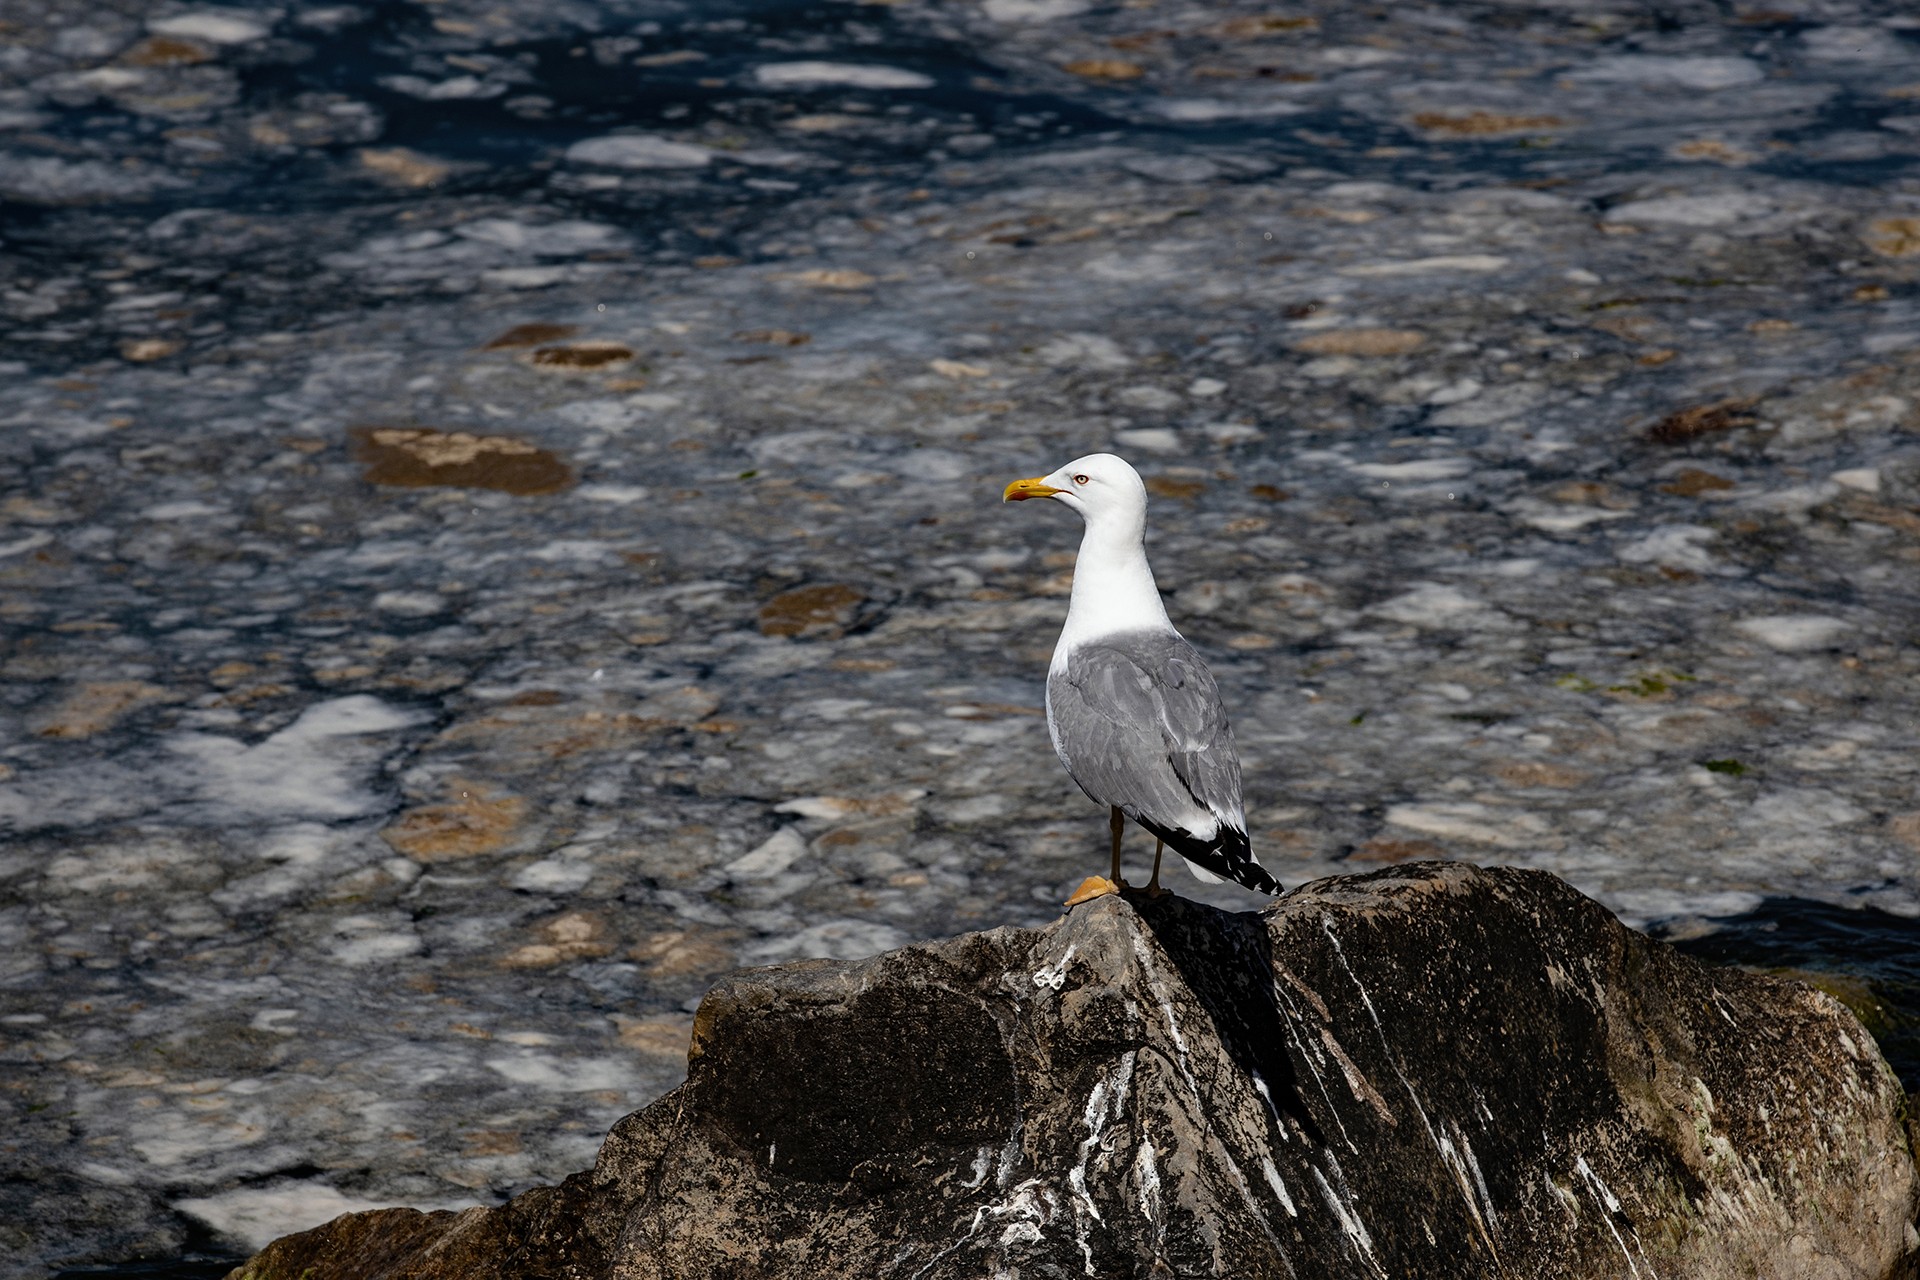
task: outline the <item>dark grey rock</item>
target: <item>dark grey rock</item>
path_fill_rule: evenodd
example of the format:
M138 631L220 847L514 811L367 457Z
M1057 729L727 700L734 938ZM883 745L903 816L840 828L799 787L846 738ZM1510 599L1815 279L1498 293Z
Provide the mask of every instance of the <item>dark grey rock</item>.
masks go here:
M1007 928L909 947L859 962L809 961L739 974L716 987L698 1011L688 1083L614 1127L593 1170L490 1210L361 1213L277 1242L233 1274L237 1280L299 1275L421 1280L431 1277L789 1277L1166 1276L1881 1277L1912 1263L1917 1185L1898 1083L1853 1015L1803 984L1703 965L1624 927L1602 907L1544 872L1425 863L1312 883L1258 913L1233 914L1180 899L1101 899L1040 930Z

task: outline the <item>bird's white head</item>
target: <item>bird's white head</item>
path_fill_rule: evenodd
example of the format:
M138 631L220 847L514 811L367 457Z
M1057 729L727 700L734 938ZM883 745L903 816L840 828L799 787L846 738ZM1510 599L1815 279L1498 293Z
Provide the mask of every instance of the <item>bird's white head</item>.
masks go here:
M1079 457L1049 475L1014 481L1004 489L1003 502L1049 497L1079 512L1090 529L1097 527L1120 537L1138 537L1144 531L1147 500L1145 484L1132 466L1116 455L1101 453Z

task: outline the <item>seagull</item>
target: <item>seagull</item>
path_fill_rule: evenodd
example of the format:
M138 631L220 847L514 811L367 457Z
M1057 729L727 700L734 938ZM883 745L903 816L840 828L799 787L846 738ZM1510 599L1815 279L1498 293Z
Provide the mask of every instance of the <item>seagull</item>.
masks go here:
M1218 685L1197 651L1172 627L1143 549L1148 495L1138 472L1119 456L1103 453L1080 457L1047 476L1014 481L1005 488L1003 502L1050 498L1081 514L1085 527L1074 574L1069 611L1047 675L1046 711L1052 743L1065 768L1084 793L1109 810L1112 860L1111 878L1088 877L1066 905L1125 890L1119 858L1125 821L1130 819L1156 836L1155 868L1146 890L1157 897L1162 849L1170 844L1198 879L1214 884L1227 879L1260 892L1277 895L1281 887L1251 853L1242 806L1240 765Z

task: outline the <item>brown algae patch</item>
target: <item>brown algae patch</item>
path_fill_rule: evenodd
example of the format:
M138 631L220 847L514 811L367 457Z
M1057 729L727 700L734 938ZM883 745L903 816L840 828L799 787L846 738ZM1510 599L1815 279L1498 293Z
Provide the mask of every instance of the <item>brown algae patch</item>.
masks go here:
M583 912L570 912L543 923L537 931L541 941L521 946L501 960L503 967L521 969L550 968L561 964L604 957L613 951L606 922L598 916Z
M1649 432L1649 439L1660 444L1682 444L1703 436L1721 433L1755 425L1758 419L1748 411L1755 402L1750 399L1736 398L1678 410L1663 417Z
M199 44L171 37L156 35L143 40L120 55L118 61L125 65L143 67L166 67L196 65L212 60L213 54Z
M75 740L88 738L103 732L129 713L154 702L178 700L179 695L162 688L139 681L107 681L80 684L49 712L34 721L34 730L38 736L58 740Z
M633 360L634 354L630 348L616 342L590 340L571 344L542 346L535 349L530 358L532 364L543 369L565 372L590 372L607 371L624 366Z
M866 272L851 268L831 269L822 268L782 274L773 277L813 287L841 291L853 291L867 288L876 283L877 278Z
M1118 80L1137 79L1145 74L1144 68L1130 61L1118 59L1083 59L1063 64L1063 70L1080 77L1092 79Z
M516 436L478 435L463 431L444 432L426 428L361 427L350 432L355 458L367 465L363 478L373 484L397 487L465 487L490 489L518 495L549 494L571 487L576 479L568 465L554 454Z
M435 186L449 175L452 167L446 163L404 147L386 148L363 148L356 153L361 167L375 177L402 187L426 188Z
M1687 497L1695 497L1704 493L1730 490L1736 487L1735 482L1714 473L1695 468L1685 468L1674 475L1671 480L1659 487L1662 492Z
M1443 847L1433 842L1421 839L1400 839L1382 836L1377 836L1348 853L1348 860L1362 862L1376 862L1392 864L1413 861L1449 860L1451 856Z
M1425 334L1415 330L1373 328L1363 329L1330 330L1303 336L1292 343L1294 350L1317 355L1340 355L1376 357L1406 354L1425 345Z
M176 354L184 349L185 344L182 340L151 337L127 340L121 344L119 350L123 359L136 363L150 363Z
M1428 133L1456 137L1485 137L1520 132L1534 132L1566 127L1570 122L1560 117L1548 115L1512 115L1479 110L1464 113L1440 112L1425 112L1414 115L1410 122L1417 128Z
M517 325L505 331L485 345L484 350L494 350L524 348L559 342L574 336L579 330L578 326L566 324L531 322Z
M516 836L528 810L527 801L518 796L494 793L476 783L455 783L455 798L447 803L420 806L403 813L379 834L394 850L417 861L431 863L494 852L506 846Z
M759 630L770 636L798 637L812 635L838 636L853 619L858 606L865 600L865 594L858 588L845 584L825 584L796 588L776 595L762 606L758 616Z
M1869 225L1863 238L1868 247L1877 254L1892 257L1907 257L1920 255L1920 217L1891 217L1876 220Z

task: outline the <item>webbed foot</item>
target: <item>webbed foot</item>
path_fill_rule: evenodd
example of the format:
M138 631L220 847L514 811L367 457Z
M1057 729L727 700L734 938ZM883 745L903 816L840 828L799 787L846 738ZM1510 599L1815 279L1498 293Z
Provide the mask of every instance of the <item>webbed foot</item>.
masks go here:
M1107 877L1099 876L1092 876L1085 879L1066 901L1065 905L1069 908L1105 896L1122 893L1128 888L1124 881L1117 882Z

